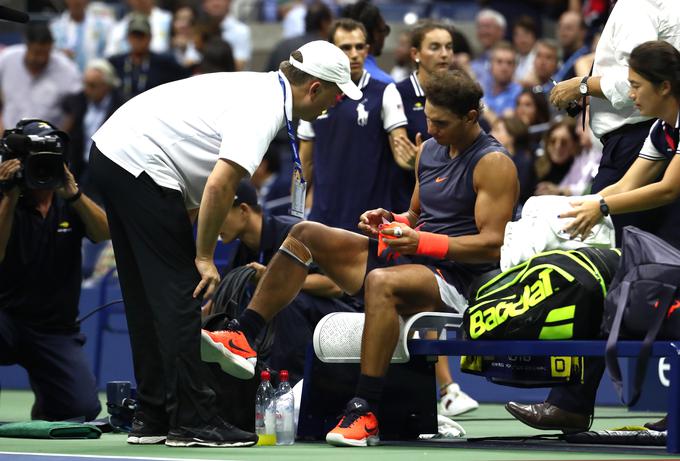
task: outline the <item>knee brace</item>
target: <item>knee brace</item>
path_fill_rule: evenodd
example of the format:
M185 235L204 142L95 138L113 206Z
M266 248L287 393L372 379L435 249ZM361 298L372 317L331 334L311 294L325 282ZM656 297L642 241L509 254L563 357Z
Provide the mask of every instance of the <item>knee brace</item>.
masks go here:
M286 254L307 268L309 268L313 260L311 252L306 245L294 237L288 235L282 244L278 251Z

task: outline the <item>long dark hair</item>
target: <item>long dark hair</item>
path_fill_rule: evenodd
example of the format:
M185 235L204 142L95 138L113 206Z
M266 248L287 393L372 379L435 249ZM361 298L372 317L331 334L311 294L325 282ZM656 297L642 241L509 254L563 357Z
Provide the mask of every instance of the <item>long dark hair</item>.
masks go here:
M645 42L639 45L632 50L629 60L629 66L638 74L655 85L659 85L665 81L669 82L671 86L671 94L678 100L680 100L680 52L669 43L661 40Z

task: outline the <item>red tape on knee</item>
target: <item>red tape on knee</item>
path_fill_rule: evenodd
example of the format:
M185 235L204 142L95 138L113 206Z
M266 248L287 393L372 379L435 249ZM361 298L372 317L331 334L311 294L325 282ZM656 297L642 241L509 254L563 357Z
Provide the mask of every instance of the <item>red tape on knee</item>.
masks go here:
M445 258L448 252L448 236L443 234L438 234L427 232L419 232L419 241L416 254L429 256L440 259Z

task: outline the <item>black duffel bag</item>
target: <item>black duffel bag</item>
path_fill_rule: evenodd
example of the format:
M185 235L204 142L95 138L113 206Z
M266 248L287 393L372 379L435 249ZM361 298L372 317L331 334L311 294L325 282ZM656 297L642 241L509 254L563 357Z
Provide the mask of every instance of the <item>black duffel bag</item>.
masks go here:
M606 355L606 363L614 385L622 401L632 406L638 400L646 368L651 352L652 344L655 339L671 340L680 338L680 251L660 238L631 226L624 227L622 254L620 265L605 301L602 330L608 335ZM644 339L637 364L629 403L624 400L621 373L617 359L616 346L618 339Z

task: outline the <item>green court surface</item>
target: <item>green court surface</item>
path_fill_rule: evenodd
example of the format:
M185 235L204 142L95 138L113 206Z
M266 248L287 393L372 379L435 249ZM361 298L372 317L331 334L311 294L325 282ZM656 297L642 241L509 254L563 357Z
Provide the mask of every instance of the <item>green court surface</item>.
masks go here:
M465 442L461 440L434 443L430 442L390 442L378 447L362 448L337 448L328 446L324 443L300 442L288 447L260 447L233 449L203 448L169 448L162 445L144 447L127 445L124 434L104 434L99 440L38 440L7 438L0 438L0 460L13 460L98 459L118 459L253 460L274 460L281 461L316 460L343 461L368 460L374 461L449 460L459 461L478 460L621 460L644 459L680 459L680 455L674 456L666 454L664 448L646 448L583 446L554 441L496 442ZM469 437L508 436L530 436L545 433L527 427L513 420L500 405L482 405L480 409L456 419L466 430ZM593 430L607 429L628 425L641 425L645 422L658 419L661 415L645 413L629 413L623 408L603 408L597 409ZM20 421L29 419L30 409L33 400L31 392L3 390L0 396L0 421ZM31 456L18 456L24 452Z

